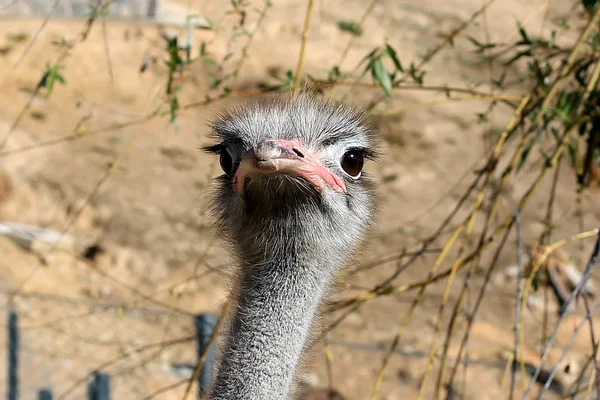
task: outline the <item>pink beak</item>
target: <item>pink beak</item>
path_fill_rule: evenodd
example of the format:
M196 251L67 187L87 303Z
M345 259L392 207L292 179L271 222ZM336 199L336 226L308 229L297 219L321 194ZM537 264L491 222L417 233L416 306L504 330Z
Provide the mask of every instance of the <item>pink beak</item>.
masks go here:
M233 180L233 189L239 193L243 192L244 181L250 174L283 173L303 178L314 186L321 193L327 185L337 192L346 193L346 188L342 179L329 169L323 166L316 157L304 149L298 141L267 139L259 143L248 155L243 157Z

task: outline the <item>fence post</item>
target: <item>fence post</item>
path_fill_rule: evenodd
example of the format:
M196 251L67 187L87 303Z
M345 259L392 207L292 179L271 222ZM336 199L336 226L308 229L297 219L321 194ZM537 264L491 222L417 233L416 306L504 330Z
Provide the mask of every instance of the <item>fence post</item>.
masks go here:
M96 372L93 380L89 383L88 390L88 400L110 400L110 377L108 374L100 372Z
M43 389L38 392L38 400L53 400L53 394L51 390L49 389Z
M154 18L156 17L158 2L158 0L149 0L148 4L147 15L148 18Z
M209 342L215 328L217 324L218 318L216 315L208 314L198 314L195 319L195 324L197 336L198 362ZM199 391L198 396L203 396L210 387L212 383L212 377L214 364L216 356L216 348L213 342L208 351L207 358L198 377L198 385Z
M8 380L8 400L18 400L18 363L19 341L18 320L18 316L16 312L10 310L8 325L9 332L8 353L9 357Z

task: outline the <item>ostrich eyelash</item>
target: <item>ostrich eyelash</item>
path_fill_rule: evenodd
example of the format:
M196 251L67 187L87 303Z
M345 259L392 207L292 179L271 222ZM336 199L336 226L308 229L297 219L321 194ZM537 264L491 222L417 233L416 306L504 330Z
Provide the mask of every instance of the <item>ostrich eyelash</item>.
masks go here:
M224 144L220 143L218 144L209 146L205 146L201 147L202 150L209 153L214 154L219 154L223 151L226 150L226 146Z
M372 150L364 147L351 147L345 150L348 151L358 151L362 153L365 159L372 160L376 159L378 156L378 154Z

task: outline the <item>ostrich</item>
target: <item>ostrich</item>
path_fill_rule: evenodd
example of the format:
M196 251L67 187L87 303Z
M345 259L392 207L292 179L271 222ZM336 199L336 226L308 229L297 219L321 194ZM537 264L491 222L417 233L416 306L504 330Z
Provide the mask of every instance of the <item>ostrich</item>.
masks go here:
M372 224L374 184L362 170L365 159L377 158L377 132L361 112L346 106L306 94L296 96L265 97L224 113L213 122L212 131L217 144L204 148L209 152L217 154L224 174L216 178L212 206L219 232L225 237L238 264L231 317L223 347L220 351L217 371L209 399L214 400L257 399L286 399L294 395L296 374L302 361L319 308L338 271L349 259Z

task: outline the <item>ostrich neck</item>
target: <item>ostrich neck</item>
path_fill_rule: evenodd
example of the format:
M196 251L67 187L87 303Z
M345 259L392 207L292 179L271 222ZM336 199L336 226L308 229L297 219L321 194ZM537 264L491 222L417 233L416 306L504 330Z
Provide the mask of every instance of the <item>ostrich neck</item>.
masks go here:
M308 340L315 315L336 269L331 262L314 260L303 262L311 258L295 253L266 262L241 265L241 277L237 306L233 312L229 337L221 355L221 363L215 382L211 399L215 400L260 399L288 399L292 394L295 376Z

